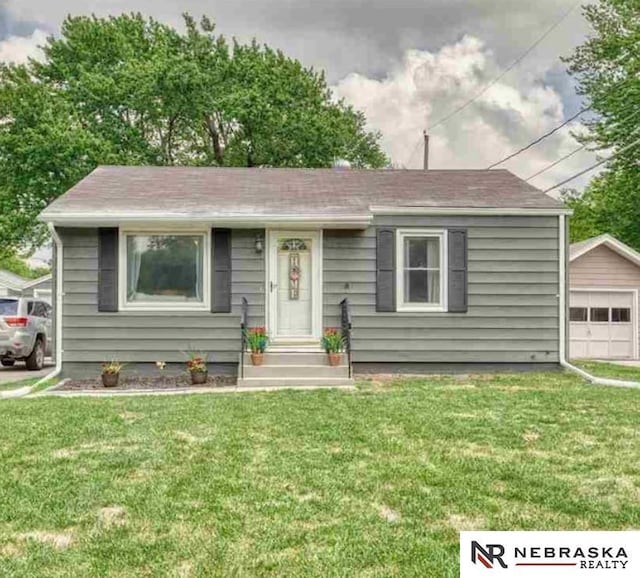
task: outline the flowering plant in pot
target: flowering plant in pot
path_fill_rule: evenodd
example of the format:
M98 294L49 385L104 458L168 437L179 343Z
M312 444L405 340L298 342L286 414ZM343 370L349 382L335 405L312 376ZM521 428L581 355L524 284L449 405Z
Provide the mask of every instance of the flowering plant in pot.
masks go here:
M118 385L120 372L123 368L123 364L113 360L111 361L102 363L102 369L101 376L102 382L104 387L114 387Z
M257 366L262 365L264 352L267 346L269 340L266 331L265 327L257 327L245 330L245 339L248 347L251 352L251 357L252 365Z
M338 329L332 328L327 328L324 332L321 342L322 347L326 352L328 356L329 365L334 366L339 365L342 359L342 354L345 348L345 341L343 335Z
M200 353L195 352L191 352L186 363L187 369L191 378L191 383L194 385L207 383L208 374L207 363L206 357Z

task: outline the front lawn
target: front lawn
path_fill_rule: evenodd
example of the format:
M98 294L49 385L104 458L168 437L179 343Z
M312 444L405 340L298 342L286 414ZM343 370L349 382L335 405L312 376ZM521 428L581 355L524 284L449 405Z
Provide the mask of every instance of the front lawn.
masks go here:
M366 382L355 392L333 390L127 398L43 398L0 402L0 567L6 576L319 576L383 576L458 577L458 531L466 529L623 529L640 527L640 429L638 423L639 390L584 385L576 376L554 373L486 377L413 379L388 383Z
M17 389L26 386L32 385L38 382L42 378L32 378L28 379L24 379L16 381L8 382L0 382L0 391L3 391Z
M594 361L580 360L572 363L578 367L590 373L595 376L626 381L635 381L640 382L640 367L620 365L621 364Z

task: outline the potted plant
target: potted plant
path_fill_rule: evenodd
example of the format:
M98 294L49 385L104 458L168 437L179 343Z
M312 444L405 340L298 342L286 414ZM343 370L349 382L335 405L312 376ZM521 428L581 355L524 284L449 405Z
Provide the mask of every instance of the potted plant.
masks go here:
M124 365L116 361L112 360L112 361L103 363L101 375L102 383L104 387L114 387L118 385L120 372Z
M328 356L329 365L334 366L340 365L342 358L342 354L345 347L345 342L341 332L337 329L333 328L325 329L321 343Z
M258 327L245 330L245 339L248 347L251 352L251 361L253 366L259 366L263 364L263 356L268 343L268 336L264 327Z
M186 363L187 369L190 375L192 385L206 384L208 376L207 362L206 357L199 353L191 352Z

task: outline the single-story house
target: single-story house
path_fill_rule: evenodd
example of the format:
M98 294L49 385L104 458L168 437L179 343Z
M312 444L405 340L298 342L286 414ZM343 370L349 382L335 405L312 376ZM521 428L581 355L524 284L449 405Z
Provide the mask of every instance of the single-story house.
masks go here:
M604 234L570 246L570 357L575 358L620 359L639 359L638 335L639 331L638 296L640 288L640 253L608 234Z
M158 362L183 363L187 349L208 352L211 371L238 373L243 384L331 381L348 379L352 371L422 371L463 368L539 368L556 366L563 360L566 331L565 261L567 252L565 217L570 213L563 205L505 170L399 170L139 167L101 166L44 210L39 218L48 224L56 242L56 311L63 375L95 374L98 363L114 358L142 371ZM265 367L248 367L242 351L242 321L251 326L266 326L270 339ZM326 368L319 346L324 327L342 327L348 339L345 367Z
M51 274L44 275L36 279L27 279L6 270L0 270L0 297L33 297L51 302Z

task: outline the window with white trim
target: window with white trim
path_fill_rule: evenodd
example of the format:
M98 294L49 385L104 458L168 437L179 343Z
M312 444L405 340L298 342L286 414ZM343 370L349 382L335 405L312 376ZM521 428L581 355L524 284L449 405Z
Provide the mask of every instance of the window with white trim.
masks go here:
M204 233L175 233L125 233L121 235L120 255L121 259L120 276L120 291L122 306L129 309L200 309L208 308L209 296L209 236Z
M446 244L444 231L422 230L398 230L397 246L397 311L446 311Z

